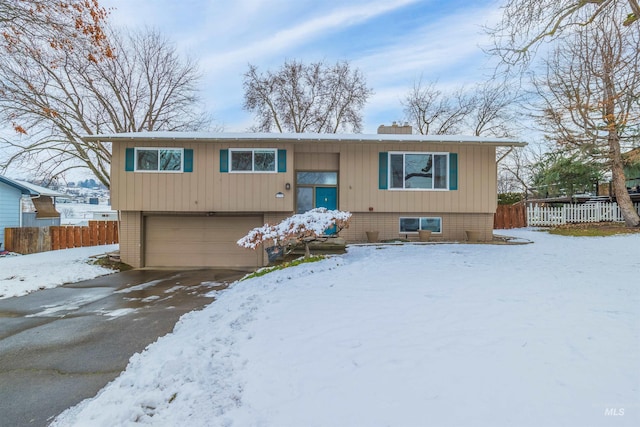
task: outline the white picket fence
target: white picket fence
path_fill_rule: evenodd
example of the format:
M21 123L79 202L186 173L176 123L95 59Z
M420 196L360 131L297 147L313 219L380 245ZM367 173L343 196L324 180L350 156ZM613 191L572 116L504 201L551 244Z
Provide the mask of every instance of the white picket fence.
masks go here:
M534 204L527 206L527 222L528 226L549 226L560 225L568 223L609 222L622 222L624 221L617 203L613 202L596 202L598 203L575 204L566 204L559 207L553 207L541 206ZM633 205L640 214L640 202Z

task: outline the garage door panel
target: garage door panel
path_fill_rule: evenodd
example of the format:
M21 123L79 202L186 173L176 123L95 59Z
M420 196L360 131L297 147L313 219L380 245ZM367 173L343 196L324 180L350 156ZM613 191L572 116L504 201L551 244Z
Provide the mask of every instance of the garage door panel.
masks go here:
M262 265L262 250L254 251L238 247L236 242L250 230L263 224L262 217L174 217L148 216L145 223L145 266L152 267L253 267Z

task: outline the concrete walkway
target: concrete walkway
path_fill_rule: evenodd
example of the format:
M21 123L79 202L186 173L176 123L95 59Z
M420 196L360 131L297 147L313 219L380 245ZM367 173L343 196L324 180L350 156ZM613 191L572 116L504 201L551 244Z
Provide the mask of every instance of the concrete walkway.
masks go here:
M130 357L172 330L179 317L186 312L202 308L214 299L206 294L211 290L224 288L226 284L242 277L244 272L232 270L203 270L177 271L133 270L30 294L26 296L0 300L0 426L45 426L60 412L94 395L125 368Z

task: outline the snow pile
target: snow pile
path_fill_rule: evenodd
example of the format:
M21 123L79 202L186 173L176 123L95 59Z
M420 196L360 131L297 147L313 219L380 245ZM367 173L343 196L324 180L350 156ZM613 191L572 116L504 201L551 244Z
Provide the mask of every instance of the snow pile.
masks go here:
M77 248L52 251L28 255L8 256L0 258L0 299L27 294L36 290L55 287L64 284L92 278L112 273L112 270L88 263L90 257L117 250L119 245L106 245L100 246Z
M640 235L599 238L567 238L523 229L507 233L536 241L531 245L516 246L484 245L422 245L351 247L346 255L275 272L235 284L218 294L216 301L202 311L185 314L172 332L132 358L126 371L97 395L60 415L54 426L169 425L210 426L573 426L640 426L640 341L640 289L638 283Z
M305 213L293 215L285 219L276 225L271 225L267 224L253 229L244 237L236 242L239 246L251 249L256 249L261 243L272 241L277 247L292 239L299 240L322 235L327 229L335 226L340 230L347 227L352 215L350 212L345 212L337 210L328 210L325 208L316 208Z

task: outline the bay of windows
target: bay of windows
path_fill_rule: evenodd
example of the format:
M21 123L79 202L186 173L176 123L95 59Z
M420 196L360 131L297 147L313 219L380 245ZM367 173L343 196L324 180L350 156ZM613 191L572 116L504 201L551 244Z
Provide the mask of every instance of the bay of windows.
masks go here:
M448 153L392 153L389 153L389 189L448 189Z

